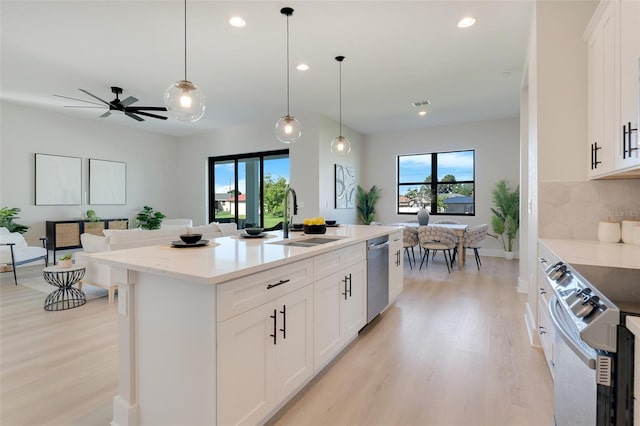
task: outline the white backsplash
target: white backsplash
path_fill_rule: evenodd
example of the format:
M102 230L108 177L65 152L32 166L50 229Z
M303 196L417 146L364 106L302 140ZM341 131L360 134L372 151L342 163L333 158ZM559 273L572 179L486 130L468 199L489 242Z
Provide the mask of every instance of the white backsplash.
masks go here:
M604 180L577 182L538 182L538 229L540 238L580 239L585 240L597 240L598 223L604 221L620 222L624 220L640 220L640 179L627 179L623 180Z

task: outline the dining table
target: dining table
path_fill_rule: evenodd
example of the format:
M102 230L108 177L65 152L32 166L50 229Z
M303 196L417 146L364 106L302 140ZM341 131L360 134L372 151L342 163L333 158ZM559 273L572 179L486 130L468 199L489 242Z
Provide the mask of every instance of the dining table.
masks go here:
M458 237L458 269L462 270L466 260L466 256L465 251L463 245L463 236L465 232L469 225L465 224L443 224L434 223L426 226L438 226L445 227L451 229L455 231ZM398 223L393 223L389 225L395 226L412 227L417 228L423 226L416 222L402 222Z

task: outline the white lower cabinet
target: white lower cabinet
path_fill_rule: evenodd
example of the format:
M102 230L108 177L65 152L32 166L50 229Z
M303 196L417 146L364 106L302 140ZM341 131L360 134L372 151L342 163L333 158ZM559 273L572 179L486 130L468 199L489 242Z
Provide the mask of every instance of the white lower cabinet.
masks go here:
M325 365L347 343L351 340L366 323L366 261L362 261L356 264L316 281L314 287L314 314L316 319L314 329L314 365L316 370Z
M313 284L285 295L272 302L266 303L218 324L218 358L217 362L218 380L218 425L257 424L276 407L278 403L288 396L308 379L313 373Z
M402 230L389 235L389 304L391 304L403 290L403 263L404 259L403 252L403 235Z

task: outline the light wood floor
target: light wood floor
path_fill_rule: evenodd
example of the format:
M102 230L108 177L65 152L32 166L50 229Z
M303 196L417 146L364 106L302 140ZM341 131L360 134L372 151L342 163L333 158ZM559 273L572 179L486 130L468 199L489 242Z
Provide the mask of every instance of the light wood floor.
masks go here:
M270 421L276 425L333 425L515 426L552 424L552 383L540 350L529 346L523 318L525 295L516 293L517 262L485 257L482 270L478 273L472 258L463 271L448 273L440 258L425 271L405 269L405 290L394 305L364 331L356 341L320 376ZM84 307L62 312L45 312L42 307L45 295L25 287L13 285L11 274L2 274L0 281L1 338L0 357L0 426L27 425L108 425L111 418L111 401L117 390L117 323L116 305L108 305L106 298L91 300Z

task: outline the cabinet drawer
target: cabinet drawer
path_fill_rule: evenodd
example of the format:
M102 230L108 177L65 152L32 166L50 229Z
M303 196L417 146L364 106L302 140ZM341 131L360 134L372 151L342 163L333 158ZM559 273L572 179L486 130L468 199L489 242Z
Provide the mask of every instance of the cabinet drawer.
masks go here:
M224 283L217 286L217 321L220 322L303 287L313 282L313 261L309 259L254 274Z
M316 280L322 278L349 266L357 263L366 259L366 243L358 243L342 249L320 255L314 258L314 270Z

